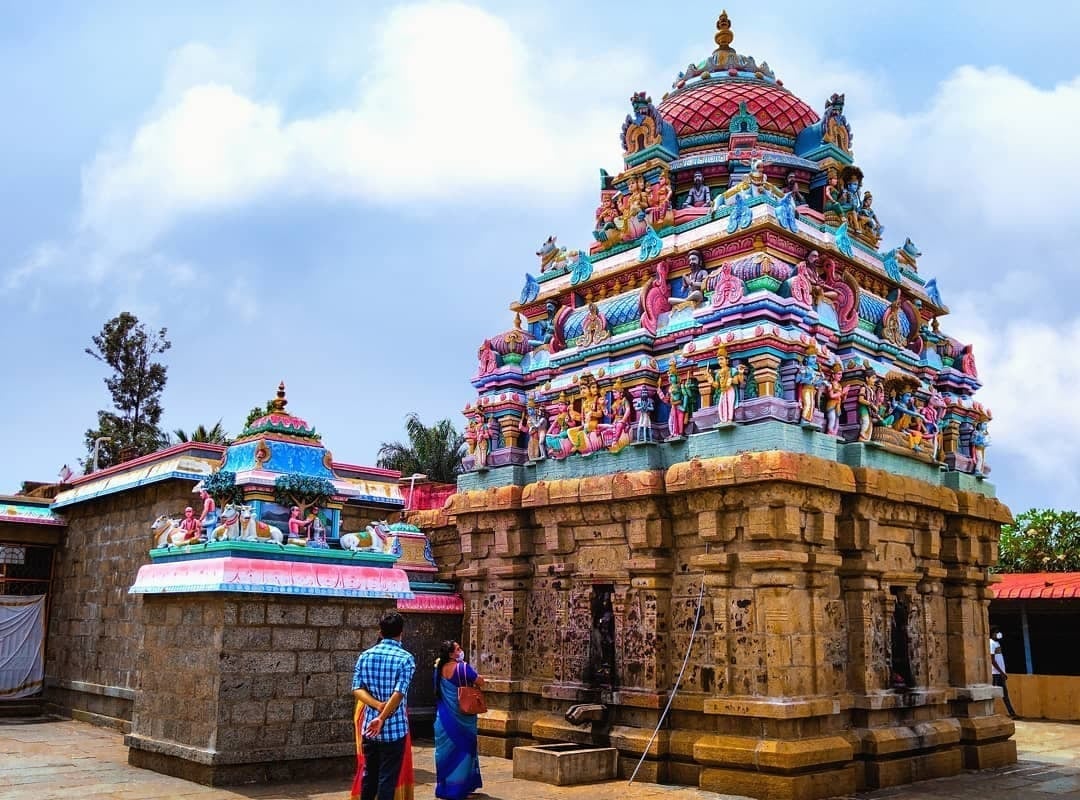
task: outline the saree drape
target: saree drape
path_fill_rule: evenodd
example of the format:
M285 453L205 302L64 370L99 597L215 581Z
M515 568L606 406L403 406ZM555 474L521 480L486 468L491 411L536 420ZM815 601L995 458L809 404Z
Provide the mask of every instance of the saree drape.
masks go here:
M357 700L354 710L354 730L357 760L357 769L351 791L350 800L360 800L365 763L362 745L362 732L364 704ZM414 800L414 787L415 783L412 757L411 734L407 733L405 739L405 748L397 788L394 795L395 800Z

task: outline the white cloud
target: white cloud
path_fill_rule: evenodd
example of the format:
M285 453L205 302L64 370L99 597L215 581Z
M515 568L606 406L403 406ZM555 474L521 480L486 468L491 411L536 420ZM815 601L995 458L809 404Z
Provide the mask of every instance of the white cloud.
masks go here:
M226 66L206 46L190 45L171 61L164 92L175 100L159 108L127 141L98 155L84 173L82 230L99 239L110 253L125 253L145 247L191 214L233 208L265 194L331 194L405 208L434 200L481 204L491 201L489 190L511 191L518 199L580 192L599 163L615 164L619 156L615 137L621 105L600 65L577 56L533 52L499 17L463 4L436 2L398 8L390 13L374 35L370 71L362 77L360 97L355 106L291 120L273 101L261 100L217 77L240 69ZM591 105L555 102L569 83L591 79ZM552 60L554 70L537 69L541 55Z

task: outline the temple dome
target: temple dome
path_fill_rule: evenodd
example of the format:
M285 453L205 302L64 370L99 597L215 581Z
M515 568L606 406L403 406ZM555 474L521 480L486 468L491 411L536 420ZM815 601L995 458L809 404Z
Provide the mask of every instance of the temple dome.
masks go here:
M748 111L754 115L761 130L796 137L802 130L818 121L819 116L811 107L782 86L752 77L748 79L712 78L670 95L657 107L662 116L672 124L679 138L711 132L728 132L732 118L740 112L740 104L745 103Z
M678 75L673 85L673 92L665 96L658 108L659 113L672 125L679 139L702 134L729 133L733 118L747 111L754 116L760 130L795 138L801 131L820 120L818 114L808 105L785 88L765 62L757 63L753 57L739 54L731 45L735 37L726 11L719 16L715 38L717 48L702 62L690 65Z

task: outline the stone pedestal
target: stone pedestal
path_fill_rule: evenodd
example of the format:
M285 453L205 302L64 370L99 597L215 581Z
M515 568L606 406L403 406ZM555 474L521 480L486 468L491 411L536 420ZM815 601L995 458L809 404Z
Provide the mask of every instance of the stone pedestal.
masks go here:
M430 531L441 578L457 582L465 599L470 659L488 679L490 712L479 720L483 751L507 756L517 744L568 742L617 748L621 778L646 754L638 779L686 783L714 791L765 797L817 798L955 773L966 765L995 766L1015 758L1009 723L994 715L987 662L986 600L1000 525L1011 517L994 498L944 485L936 469L920 471L926 480L802 453L768 450L674 461L664 468L543 480L458 493L446 509L416 520ZM575 727L561 717L575 702L607 705L604 726ZM590 687L587 667L610 646L614 649L614 680ZM651 746L648 742L688 652L688 662L668 722ZM719 433L692 435L683 446L695 452ZM613 646L604 641L606 597L613 617ZM658 460L683 453L666 443L658 447Z
M395 600L253 595L234 593L205 594L146 594L142 607L144 634L138 665L140 680L135 699L131 733L125 737L130 764L209 785L274 782L353 773L356 764L352 717L351 679L357 655L378 640L378 619L394 606Z

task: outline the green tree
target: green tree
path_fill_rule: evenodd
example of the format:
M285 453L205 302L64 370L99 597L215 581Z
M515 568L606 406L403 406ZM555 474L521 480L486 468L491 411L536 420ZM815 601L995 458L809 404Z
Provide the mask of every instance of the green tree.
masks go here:
M134 456L146 455L168 444L168 435L158 427L163 412L161 396L167 381L167 366L153 359L171 347L164 327L156 332L150 331L131 313L123 312L105 323L100 333L92 338L92 346L85 349L86 353L109 366L112 373L104 379L113 401L115 411L98 410L98 428L86 430L85 438L88 454L85 464L88 471L92 467L95 440L104 436L109 440L102 443L98 459L99 467L118 463L121 453L130 453Z
M1045 572L1080 571L1080 513L1073 511L1061 511L1050 509L1032 509L1017 516L1012 524L1003 526L999 543L999 561L997 569L1002 572Z
M296 506L300 508L300 514L301 518L305 517L308 509L312 506L323 506L335 492L335 488L332 482L328 479L294 473L281 475L275 479L275 498L278 503L286 507Z
M423 424L416 413L411 413L406 416L405 427L409 441L407 445L400 442L384 442L378 451L377 464L380 468L396 470L406 477L416 473L424 474L433 481L453 483L461 470L465 439L463 434L458 432L450 420L442 420L429 427Z
M202 480L202 487L214 500L219 508L229 503L239 504L243 502L243 494L241 488L236 485L236 476L234 471L219 470Z
M250 428L254 421L273 412L273 400L269 400L263 407L257 406L252 408L249 412L245 421L244 429Z
M189 442L223 444L229 444L229 437L222 425L220 418L212 428L207 429L204 425L200 424L194 430L189 433L179 428L174 430L172 435L179 443Z

